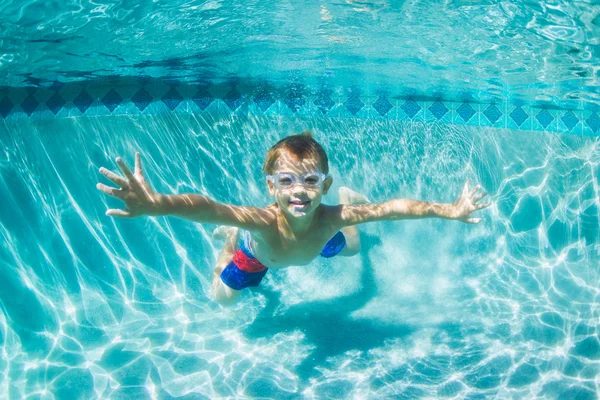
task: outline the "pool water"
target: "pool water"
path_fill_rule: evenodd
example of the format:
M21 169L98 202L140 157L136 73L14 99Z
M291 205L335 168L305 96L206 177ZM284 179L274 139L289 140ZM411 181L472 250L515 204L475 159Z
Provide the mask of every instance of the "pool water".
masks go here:
M2 70L6 72L0 93L0 398L103 399L326 398L470 399L501 398L596 399L600 390L600 200L600 122L596 96L598 7L586 2L527 5L491 1L451 2L433 9L430 2L309 2L303 9L293 4L202 2L159 4L123 2L98 6L12 1L4 2ZM334 183L324 202L336 205L341 185L364 194L374 203L398 197L451 204L457 199L466 180L483 185L493 205L475 214L484 220L476 225L439 219L408 220L360 225L362 249L355 257L318 258L310 265L270 271L257 289L245 290L236 306L224 308L210 298L212 270L223 243L211 236L215 226L170 218L112 219L104 211L123 205L95 189L101 165L118 172L114 159L119 155L132 167L134 152L140 151L147 180L161 193L199 193L225 203L264 206L271 202L261 170L266 151L282 137L309 129L327 151ZM402 75L396 66L414 64L413 74ZM571 67L580 71L577 80L565 76ZM378 37L389 46L369 47ZM508 68L509 53L520 67ZM453 36L449 21L461 22Z

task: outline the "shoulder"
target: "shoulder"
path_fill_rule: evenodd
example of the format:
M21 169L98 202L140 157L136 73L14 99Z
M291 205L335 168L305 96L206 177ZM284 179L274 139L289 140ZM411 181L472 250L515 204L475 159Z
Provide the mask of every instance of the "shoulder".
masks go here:
M277 225L277 221L279 212L280 212L278 207L275 203L267 206L259 208L254 208L255 215L261 219L265 227L269 227Z
M330 205L320 204L319 207L319 212L324 216L329 216L329 217L341 214L343 207L343 205Z
M238 214L236 218L241 221L244 221L244 226L239 226L244 229L254 233L259 233L264 234L273 229L273 227L277 225L277 210L270 206L264 207L240 207L234 211Z
M343 209L343 205L325 205L321 204L319 207L319 217L322 223L332 226L335 229L341 229L343 220L342 215Z

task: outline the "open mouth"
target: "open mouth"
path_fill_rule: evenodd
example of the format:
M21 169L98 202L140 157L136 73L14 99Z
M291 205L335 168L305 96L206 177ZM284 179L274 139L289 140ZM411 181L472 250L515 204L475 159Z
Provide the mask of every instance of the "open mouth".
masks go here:
M289 204L299 206L304 206L309 204L311 202L309 201L303 201L295 200L291 200L290 199Z

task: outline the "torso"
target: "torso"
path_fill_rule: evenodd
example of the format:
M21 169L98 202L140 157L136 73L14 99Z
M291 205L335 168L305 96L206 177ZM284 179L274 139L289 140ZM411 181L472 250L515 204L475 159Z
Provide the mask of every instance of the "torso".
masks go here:
M339 229L333 221L333 206L319 205L315 216L313 227L301 235L296 235L291 232L282 231L275 219L270 229L262 233L251 232L251 249L253 254L262 264L271 269L280 269L295 265L306 265L319 256L323 248ZM274 208L278 221L281 217L278 207L269 206Z

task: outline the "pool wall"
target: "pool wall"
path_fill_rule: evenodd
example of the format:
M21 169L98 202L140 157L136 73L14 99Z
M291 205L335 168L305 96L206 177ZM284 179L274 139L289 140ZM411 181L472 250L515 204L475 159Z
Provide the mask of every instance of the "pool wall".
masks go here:
M600 109L594 105L585 105L581 101L577 109L567 109L551 102L528 102L507 98L490 101L483 95L465 93L458 99L445 99L443 95L394 94L384 88L364 90L356 88L327 87L316 88L300 83L280 85L272 82L247 82L237 79L228 82L191 84L168 83L155 79L119 79L86 82L56 83L46 87L0 87L0 116L4 119L74 117L85 115L124 115L168 113L207 114L267 115L351 118L424 122L510 129L543 131L592 136L600 135Z
M239 84L172 87L154 82L129 86L117 83L104 87L70 84L47 89L9 89L0 99L4 119L0 118L0 279L0 392L14 398L54 395L57 399L162 398L197 395L204 398L368 398L508 398L595 399L598 392L598 327L600 148L598 138L581 135L585 123L594 123L598 111L545 109L555 117L549 125L559 126L570 112L579 119L568 135L525 129L541 112L520 122L520 130L499 128L518 116L515 105L490 127L468 124L490 119L491 103L460 102L353 95L343 90L313 93L306 89L249 88ZM114 159L120 155L131 167L134 151L140 151L147 179L159 193L199 193L226 203L262 206L271 202L261 168L267 149L283 136L309 128L327 151L334 183L325 204L337 204L337 188L347 186L378 202L400 197L440 202L454 202L467 177L489 191L492 206L478 213L483 223L472 225L438 219L385 222L361 225L362 254L345 259L318 259L310 265L270 272L256 291L246 291L235 309L222 309L210 297L212 270L222 244L211 235L214 226L169 218L121 220L105 216L106 208L121 208L123 203L96 190L95 184L111 183L97 172L100 165L118 172ZM479 110L462 124L447 123L469 107Z

